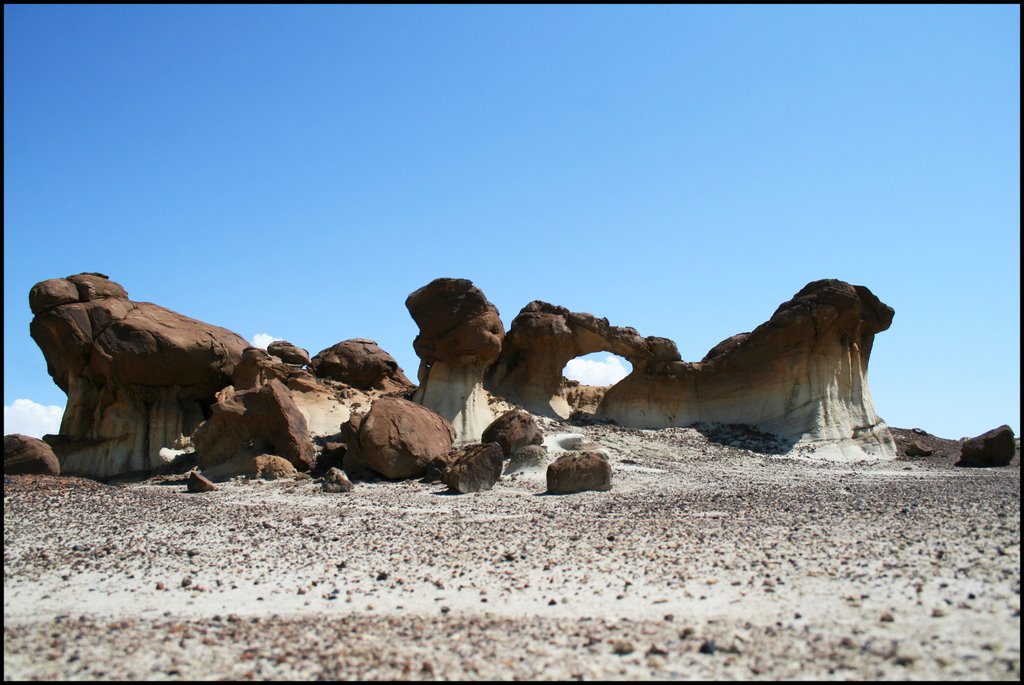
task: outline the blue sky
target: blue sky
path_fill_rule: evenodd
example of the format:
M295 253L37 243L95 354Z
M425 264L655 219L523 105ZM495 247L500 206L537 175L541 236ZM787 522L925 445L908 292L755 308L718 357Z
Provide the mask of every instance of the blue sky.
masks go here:
M87 271L105 272L132 296L238 332L285 338L314 353L348 337L374 338L415 378L414 324L403 305L406 295L438 276L469 277L496 304L507 327L522 306L539 298L676 341L685 360L698 360L719 340L756 327L811 279L837 278L868 287L896 311L893 327L876 338L869 376L877 411L890 424L957 438L1007 423L1020 430L1020 19L1018 6L631 7L223 6L4 7L4 416L19 398L50 407L65 403L29 333L28 289L39 280Z

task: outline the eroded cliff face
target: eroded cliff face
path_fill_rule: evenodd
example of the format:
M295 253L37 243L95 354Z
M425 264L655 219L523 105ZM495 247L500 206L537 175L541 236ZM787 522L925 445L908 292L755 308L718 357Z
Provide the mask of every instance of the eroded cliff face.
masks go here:
M38 283L30 292L29 299L34 318L30 326L31 335L43 352L50 376L69 396L59 435L52 443L64 474L106 477L119 474L151 471L165 463L160 450L178 447L203 422L216 393L231 382L231 375L248 342L233 332L192 319L151 303L130 301L124 288L101 274L87 273Z
M483 431L495 418L489 406L483 383L484 373L501 352L504 328L497 310L477 287L465 279L439 278L408 296L406 306L420 330L414 342L414 349L421 360L418 373L419 387L413 400L438 413L452 424L456 433L456 441L461 443L478 441Z
M875 334L889 328L895 312L863 286L854 286L834 279L810 282L790 300L780 306L770 319L750 333L735 335L713 348L700 363L653 362L608 389L597 416L630 426L648 428L680 427L700 423L746 423L790 440L796 446L835 452L850 457L864 454L881 457L895 457L896 449L888 430L875 411L867 379L868 363Z

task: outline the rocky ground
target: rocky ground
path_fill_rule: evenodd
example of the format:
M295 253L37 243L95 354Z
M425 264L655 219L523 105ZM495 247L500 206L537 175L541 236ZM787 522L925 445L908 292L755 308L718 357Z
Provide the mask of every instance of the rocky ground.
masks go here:
M613 490L547 497L542 469L504 478L489 492L452 496L440 485L418 481L358 483L352 493L325 494L311 478L274 482L235 480L213 493L188 494L180 477L109 486L81 479L19 476L4 479L4 678L9 679L989 679L1020 679L1020 456L1008 468L954 469L946 454L887 462L827 463L781 456L757 434L725 429L653 431L544 422L545 431L578 431L612 451Z

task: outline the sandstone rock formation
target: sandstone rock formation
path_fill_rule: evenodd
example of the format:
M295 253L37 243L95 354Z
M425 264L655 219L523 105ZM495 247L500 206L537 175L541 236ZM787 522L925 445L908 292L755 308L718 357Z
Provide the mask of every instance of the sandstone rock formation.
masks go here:
M410 478L425 473L427 464L434 460L446 457L450 451L455 437L454 429L443 417L427 408L403 399L391 397L384 397L375 401L369 412L358 422L358 434L353 438L348 438L348 449L345 455L345 471L354 468L365 467L390 479Z
M543 435L532 415L526 412L515 410L510 410L496 419L482 433L481 442L486 443L493 442L498 443L504 455L510 455L521 447L529 445L540 445L543 440Z
M59 476L61 471L58 460L51 447L46 443L36 438L20 434L12 434L4 436L4 475L37 474Z
M271 342L266 349L269 354L277 357L285 363L300 366L308 366L311 362L308 352L304 349L298 347L287 341L281 340Z
M472 444L464 447L451 457L451 463L443 473L443 481L453 489L462 494L490 490L500 478L502 471L503 457L502 448L496 443L490 442L482 444Z
M414 349L421 360L418 375L420 385L415 396L415 401L437 412L452 424L459 442L474 442L479 440L483 431L494 419L483 386L484 373L501 351L504 329L497 310L471 282L465 279L439 278L409 295L405 304L420 330L414 341Z
M43 352L51 378L69 396L59 435L51 441L65 474L103 477L134 472L145 473L166 464L159 451L177 445L204 420L216 393L230 383L231 374L248 343L235 333L190 318L151 303L130 301L124 288L101 274L85 273L62 279L50 279L36 284L29 293L29 303L34 316L29 331Z
M336 380L361 389L375 389L389 392L408 390L414 387L399 367L397 361L373 341L366 339L350 339L338 343L314 356L310 365L313 371L318 377Z
M889 328L895 312L863 286L854 286L838 280L823 280L809 283L753 332L736 335L717 345L698 363L656 359L641 365L634 364L634 372L607 391L597 416L631 427L658 428L706 423L746 424L791 440L793 444L845 458L867 455L894 458L897 450L886 425L876 414L867 381L868 362L875 334Z
M998 467L1008 465L1015 455L1016 447L1013 430L1006 424L978 436L967 440L962 445L960 458L955 466L974 467Z
M680 357L675 344L664 338L643 338L634 328L613 326L605 319L585 313L579 313L541 301L535 301L525 306L513 321L498 359L488 373L487 387L493 392L518 402L534 413L555 417L568 418L572 410L564 395L564 380L562 372L567 362L577 357L596 352L605 351L625 357L636 369L645 367L651 361L677 361Z
M547 466L547 493L552 494L564 494L591 490L606 491L611 489L611 468L604 456L593 452L573 452L565 454Z

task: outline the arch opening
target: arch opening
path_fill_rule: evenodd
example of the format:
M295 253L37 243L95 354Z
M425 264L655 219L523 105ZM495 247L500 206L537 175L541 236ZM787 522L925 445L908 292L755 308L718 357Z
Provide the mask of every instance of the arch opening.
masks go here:
M627 359L609 352L602 351L576 357L568 361L563 368L560 394L568 405L571 419L593 419L608 389L620 381L632 372L632 365Z

